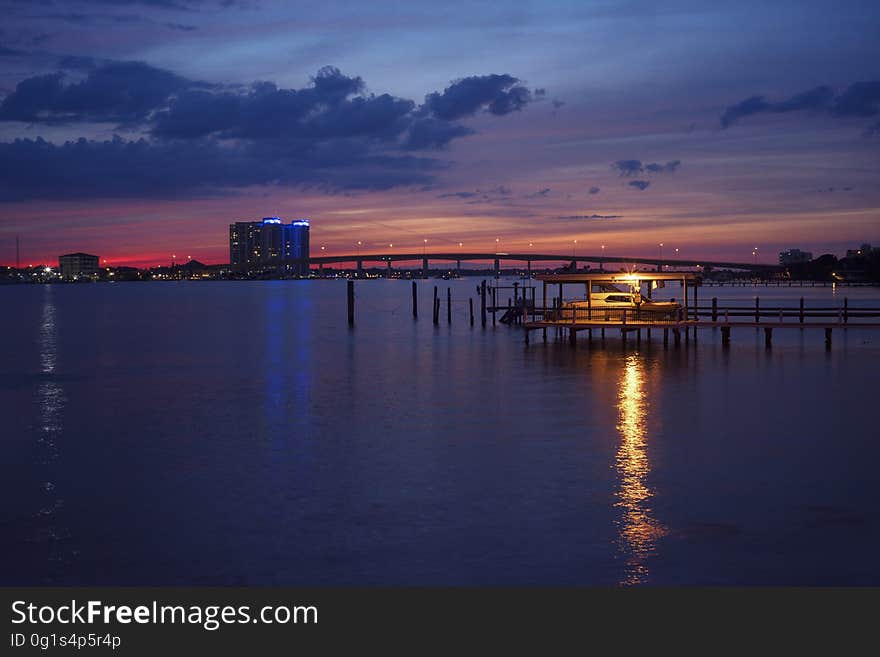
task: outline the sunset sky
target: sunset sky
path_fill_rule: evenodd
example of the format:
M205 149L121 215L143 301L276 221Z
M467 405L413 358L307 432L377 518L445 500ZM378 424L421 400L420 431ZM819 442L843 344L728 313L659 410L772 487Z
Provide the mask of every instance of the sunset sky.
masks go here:
M22 243L22 265L50 262L70 250L95 253L115 264L166 264L173 253L212 263L228 261L227 224L271 215L310 218L313 256L324 245L328 254L376 251L428 249L494 251L497 238L505 251L534 250L586 254L606 251L624 255L672 254L677 247L682 257L750 261L756 245L762 262L775 263L778 251L792 247L838 254L863 242L880 243L880 13L876 1L683 2L679 1L410 2L126 0L0 1L0 264L14 264L16 234Z

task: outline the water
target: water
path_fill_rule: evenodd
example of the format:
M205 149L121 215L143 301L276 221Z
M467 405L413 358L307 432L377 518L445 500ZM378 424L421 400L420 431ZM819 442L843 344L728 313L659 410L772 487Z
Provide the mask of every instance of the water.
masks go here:
M877 502L876 378L880 355L880 331L837 330L829 353L821 330L777 331L769 353L755 329L734 329L729 352L709 330L687 348L664 350L658 332L638 349L609 335L603 348L534 339L527 349L517 328L468 326L466 298L474 295L478 280L420 282L420 319L412 321L408 281L357 282L357 327L345 326L345 282L228 282L0 287L4 315L0 365L3 471L0 481L0 584L359 585L880 584L880 513ZM809 305L838 305L844 292L853 306L880 306L878 290L702 288L700 299L795 304L803 293ZM443 300L440 326L430 321L431 287L437 283ZM454 324L445 324L445 287L453 286Z

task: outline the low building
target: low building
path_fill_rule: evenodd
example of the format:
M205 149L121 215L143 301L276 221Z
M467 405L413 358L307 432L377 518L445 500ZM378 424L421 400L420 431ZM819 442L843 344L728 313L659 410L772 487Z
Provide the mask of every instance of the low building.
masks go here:
M859 249L851 249L847 250L846 255L847 258L855 258L866 257L872 254L875 249L868 243L863 243Z
M779 264L784 266L798 264L807 263L813 260L813 254L810 252L800 251L802 250L794 248L779 253Z
M83 253L74 253L59 256L59 264L62 278L68 279L85 278L94 278L98 275L99 260L99 256Z

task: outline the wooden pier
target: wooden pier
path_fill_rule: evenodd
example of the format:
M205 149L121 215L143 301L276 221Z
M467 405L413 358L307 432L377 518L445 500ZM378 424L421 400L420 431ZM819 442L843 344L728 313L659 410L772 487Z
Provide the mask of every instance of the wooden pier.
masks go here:
M624 344L633 337L637 345L641 343L643 330L647 341L651 341L652 331L662 331L663 346L668 346L671 338L676 347L698 337L698 329L720 330L722 346L729 347L733 329L763 331L766 348L771 348L774 330L819 329L824 331L826 349L831 349L833 330L863 329L880 330L880 308L850 307L846 296L839 307L826 306L807 308L801 296L798 306L762 306L758 296L752 305L719 306L715 297L707 307L698 305L699 276L691 273L654 272L549 274L536 277L543 283L542 305L536 305L535 287L528 283L491 287L483 280L478 287L481 326L486 329L489 313L494 328L497 313L502 312L501 323L522 326L527 345L532 331L540 330L545 343L548 330L555 331L558 338L566 336L573 346L577 344L578 334L585 332L592 343L596 331L600 340L605 341L607 331L618 332ZM594 283L629 284L638 289L646 283L649 288L643 297L650 300L652 288L664 286L668 281L680 283L683 293L680 305L624 304L620 307L592 304L591 296ZM347 281L348 326L355 326L355 304L354 281ZM434 285L432 311L433 325L440 324L441 299L438 287ZM585 297L569 298L567 305L563 292L566 285L585 286ZM449 325L453 322L453 298L451 288L446 287L446 318ZM412 317L418 319L418 285L412 281ZM470 297L466 300L470 327L475 323L474 298ZM498 293L507 290L514 291L506 304L498 303ZM547 292L555 286L559 295L548 299ZM578 306L569 305L572 300L581 302Z
M698 306L698 290L701 281L697 275L689 273L638 272L633 274L584 273L580 274L560 274L537 276L543 283L543 306L522 307L522 324L527 345L532 331L541 330L545 342L548 329L556 331L559 338L566 334L572 345L577 343L578 334L586 331L590 342L596 330L604 340L606 330L618 331L624 343L633 333L637 343L641 342L643 329L649 341L653 330L662 330L664 345L668 345L671 333L675 346L689 342L690 336L697 341L697 329L720 329L723 347L729 346L733 329L763 329L766 348L772 347L773 330L794 329L823 329L826 349L831 347L833 329L880 329L880 309L849 308L847 298L839 308L823 307L806 309L802 297L798 307L761 307L758 296L754 306L719 307L714 297L711 306ZM648 286L646 300L651 298L651 290L668 282L679 282L683 293L679 308L674 313L645 311L640 307L610 308L606 306L592 307L591 294L596 284L628 284L639 290L644 285ZM566 285L575 285L586 291L579 307L567 306L563 292ZM548 287L557 289L559 295L548 300Z

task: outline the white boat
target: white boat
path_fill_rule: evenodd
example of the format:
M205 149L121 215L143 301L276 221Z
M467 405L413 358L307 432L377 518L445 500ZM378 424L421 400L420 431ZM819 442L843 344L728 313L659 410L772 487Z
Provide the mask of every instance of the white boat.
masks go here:
M611 319L613 314L615 320L624 315L631 319L644 318L656 319L665 318L673 319L677 317L682 305L674 301L654 301L643 296L638 287L631 285L629 290L624 290L613 284L602 283L592 285L589 301L585 299L577 299L562 303L563 318L567 309L574 309L578 319L591 320ZM612 313L611 310L622 311L618 313ZM588 316L587 311L593 311Z

